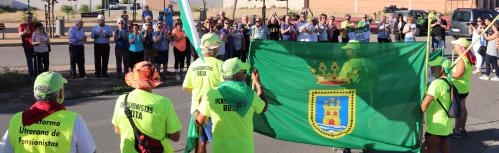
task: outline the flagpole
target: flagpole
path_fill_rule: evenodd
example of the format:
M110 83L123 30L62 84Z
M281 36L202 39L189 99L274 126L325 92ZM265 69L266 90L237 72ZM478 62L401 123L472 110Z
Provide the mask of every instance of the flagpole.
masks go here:
M458 57L454 62L453 60L453 65L452 63L451 69L454 68L458 61L461 60L472 47L472 46L478 42L479 42L479 39L472 41L471 45L467 47L467 48L463 54ZM499 17L499 15L497 15L493 20L485 29L480 35L479 37L482 37L486 32L487 30L488 32L489 28L491 28Z
M428 72L428 68L430 49L431 25L432 19L434 19L430 16L433 16L434 18L433 12L428 15L427 35L426 45L426 49L425 66L424 71L425 69L424 75L425 73L424 88L423 92L424 90L423 97L426 93L428 88L428 76L429 76ZM422 123L420 125L421 133L420 131L419 137L419 141L422 142L423 142L423 135L424 137L422 130L424 130L425 113L422 113L421 115L421 119Z
M431 19L429 14L428 17L427 34L426 46L427 46L426 50L425 65L425 91L424 89L425 93L426 93L428 82L428 76L429 78L428 69L428 65L429 59L430 47L431 27L432 17ZM434 13L429 13L432 14Z

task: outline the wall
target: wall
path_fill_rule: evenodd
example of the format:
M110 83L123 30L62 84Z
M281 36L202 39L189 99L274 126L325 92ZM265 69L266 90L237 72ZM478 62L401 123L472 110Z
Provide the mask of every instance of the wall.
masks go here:
M96 5L100 5L102 2L102 0L79 0L77 2L73 1L63 0L59 0L58 3L55 4L55 10L59 11L60 6L64 5L68 5L72 6L85 4L90 6L90 1L92 2L92 11L94 11ZM18 8L18 9L27 8L28 0L0 0L1 1L12 1L11 7ZM41 0L30 0L30 4L32 8L33 7L43 10L46 3L47 2L45 2Z
M237 7L238 8L261 8L263 5L263 1L261 0L238 0ZM303 9L304 1L305 0L289 0L288 8L295 10L300 10L302 7ZM286 1L268 0L266 0L266 7L268 8L272 8L273 6L278 7L286 7ZM233 8L234 2L234 0L223 0L223 8ZM313 1L315 0L310 0Z
M426 10L435 10L439 12L450 12L457 8L469 8L474 6L474 0L456 0L452 1L450 0L446 2L446 0L347 0L349 1L339 0L310 0L310 7L314 10L332 10L336 12L348 12L355 13L355 1L357 1L357 13L366 13L370 14L381 10L385 7L392 5L396 5L398 7L402 7L415 9ZM412 6L408 3L412 1Z

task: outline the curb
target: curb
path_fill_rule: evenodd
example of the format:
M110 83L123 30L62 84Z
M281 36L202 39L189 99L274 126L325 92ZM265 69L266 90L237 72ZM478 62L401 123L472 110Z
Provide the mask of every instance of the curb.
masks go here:
M22 43L9 43L5 44L0 44L0 47L13 47L22 46ZM54 45L69 45L69 42L52 42L49 44ZM94 44L93 41L89 41L84 44Z

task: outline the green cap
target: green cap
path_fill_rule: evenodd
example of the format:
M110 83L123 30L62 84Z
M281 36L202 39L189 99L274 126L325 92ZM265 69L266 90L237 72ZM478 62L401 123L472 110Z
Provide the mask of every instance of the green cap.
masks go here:
M452 41L451 40L451 44L458 45L465 47L471 46L470 45L471 43L465 38L459 38L459 39Z
M359 41L355 40L350 40L346 45L341 47L343 49L351 49L356 50L360 48L360 46Z
M452 62L448 59L444 57L440 56L437 57L433 60L428 63L429 66L432 67L436 66L440 66L444 68L450 68L452 66Z
M201 48L203 53L209 52L208 51L208 49L214 49L219 47L223 43L218 36L213 33L207 33L202 36L201 41L200 48Z
M250 64L242 62L239 58L232 58L225 61L222 66L222 75L228 77L233 75L243 70L247 70L250 68Z
M40 96L38 97L44 98L48 95L56 92L63 88L64 84L68 82L67 81L60 73L54 72L44 72L37 76L37 77L34 83L34 90L35 96Z

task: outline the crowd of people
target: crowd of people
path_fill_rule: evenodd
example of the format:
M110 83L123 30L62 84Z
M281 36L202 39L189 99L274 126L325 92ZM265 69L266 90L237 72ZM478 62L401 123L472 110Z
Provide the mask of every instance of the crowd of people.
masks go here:
M229 20L221 10L216 17L211 17L202 22L196 23L196 29L202 37L200 46L204 60L198 58L187 38L181 20L173 20L173 8L170 4L165 10L165 15L153 21L153 14L147 7L142 14L142 26L129 21L125 10L117 22L118 28L112 29L105 21L105 17L101 15L97 16L98 25L92 28L90 37L94 40L95 77L108 77L108 63L111 41L115 42L116 70L119 78L123 77L128 85L135 88L132 92L122 95L117 100L112 120L116 133L120 135L121 152L133 152L137 150L136 140L145 141L156 147L148 148L174 152L170 141L178 141L182 127L170 99L152 92L167 75L170 42L173 43L175 78L181 81L184 71L183 90L192 94L191 105L191 124L195 124L195 131L202 131L199 137L196 152L206 152L206 143L211 142L213 152L253 152L253 114L266 112L267 104L259 78L258 70L251 71L251 77L255 91L244 82L250 65L246 63L250 41L255 40L274 40L308 42L330 42L357 43L349 39L348 30L354 28L367 28L376 23L377 42L414 42L418 31L413 17L408 15L406 23L402 15L398 15L395 21L390 21L384 16L378 21L365 15L361 21L356 24L351 21L351 17L348 13L338 27L335 17L322 14L317 18L311 16L305 11L295 16L287 15L280 17L275 12L267 19L256 16L252 19L243 15L239 21ZM43 120L69 120L71 124L62 126L60 130L68 134L73 127L78 128L80 133L73 132L73 141L68 140L53 151L68 152L94 152L96 147L84 122L76 113L65 111L61 104L64 98L63 86L67 81L57 72L47 72L49 63L48 55L51 50L49 38L45 32L42 24L32 22L32 15L28 14L25 22L18 27L28 62L28 67L31 77L36 77L34 90L37 101L31 108L13 117L9 130L3 140L3 145L8 146L5 152L22 151L35 152L48 146L25 147L24 142L11 139L24 133L17 133L17 127L21 125L41 129L50 127L37 124ZM468 56L457 62L453 70L449 60L440 57L430 62L432 73L438 79L431 82L426 96L422 102L421 110L426 113L426 137L425 152L449 152L449 136L460 138L466 135L465 125L467 116L465 101L471 86L472 61ZM479 59L474 73L480 73L482 62L480 55L485 57L486 71L481 79L498 81L497 55L499 27L495 22L492 30L484 31L487 24L493 24L491 19L478 18L478 25L471 24L470 29L474 40L480 39L480 43L472 48ZM85 71L84 44L87 40L83 26L83 22L79 19L69 31L70 77L76 78L76 68L80 77L86 77ZM437 13L437 19L431 22L432 49L445 48L445 30L448 24ZM461 115L455 119L455 124L447 114L451 101L449 90L453 85L457 88L463 111ZM471 45L466 39L461 38L452 42L455 52L462 57L466 55L465 49ZM496 70L496 77L489 79L490 65ZM478 36L483 32L488 33L483 37ZM63 116L50 115L58 112ZM42 135L32 139L42 139ZM393 32L395 39L390 38ZM231 144L224 141L231 140Z

